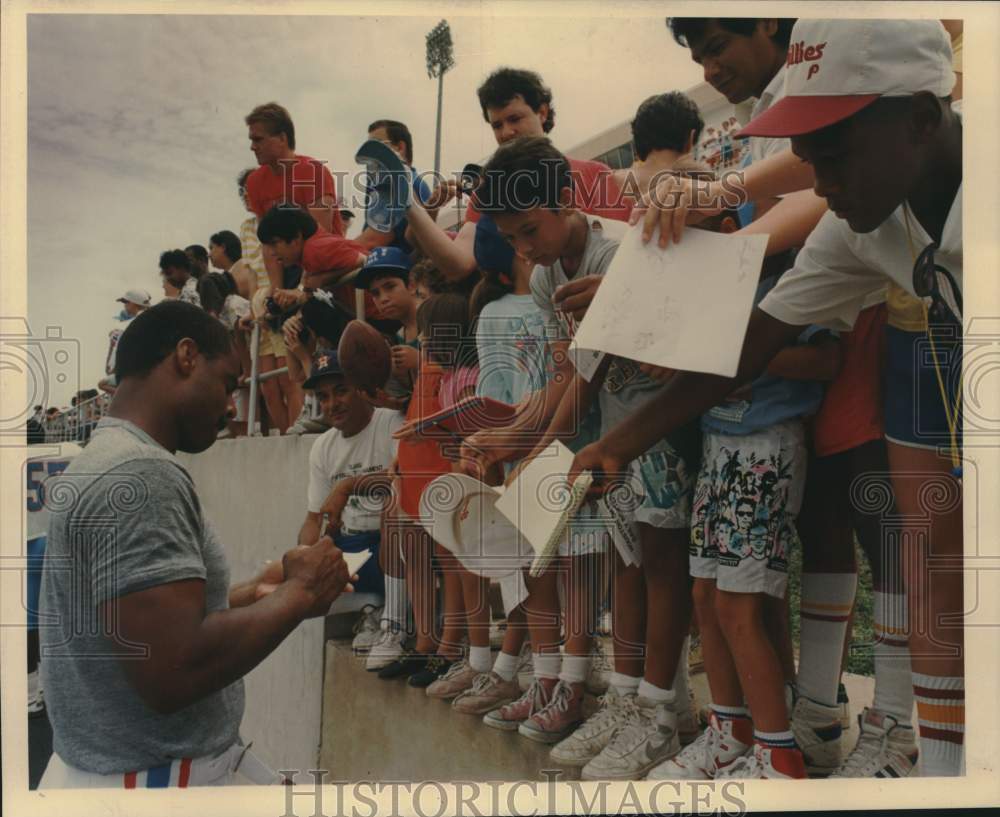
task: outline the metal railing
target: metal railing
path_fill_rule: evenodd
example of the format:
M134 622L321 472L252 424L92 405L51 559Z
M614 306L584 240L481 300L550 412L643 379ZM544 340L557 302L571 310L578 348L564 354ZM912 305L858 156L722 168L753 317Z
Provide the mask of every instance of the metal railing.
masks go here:
M261 373L259 369L259 348L262 330L262 324L255 321L250 340L251 372L249 382L249 403L247 413L247 436L256 436L257 409L259 384L288 372L288 366L278 368ZM358 289L355 293L355 315L358 320L365 320L365 292ZM341 286L352 283L357 277L361 269L352 272L337 280L336 285ZM297 418L289 418L293 424Z
M105 416L110 405L110 394L100 394L97 396L80 402L74 407L64 408L55 416L41 418L39 421L45 433L45 443L74 442L82 445L87 443L94 428L101 418Z

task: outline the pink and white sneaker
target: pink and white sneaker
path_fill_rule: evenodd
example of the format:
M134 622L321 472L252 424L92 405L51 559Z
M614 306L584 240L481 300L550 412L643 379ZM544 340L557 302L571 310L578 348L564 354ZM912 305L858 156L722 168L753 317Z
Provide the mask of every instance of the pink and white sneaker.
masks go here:
M652 780L672 780L681 779L708 780L715 779L725 769L752 752L753 728L749 718L719 719L714 712L709 715L708 726L699 738L681 750L678 754L650 770L646 778Z

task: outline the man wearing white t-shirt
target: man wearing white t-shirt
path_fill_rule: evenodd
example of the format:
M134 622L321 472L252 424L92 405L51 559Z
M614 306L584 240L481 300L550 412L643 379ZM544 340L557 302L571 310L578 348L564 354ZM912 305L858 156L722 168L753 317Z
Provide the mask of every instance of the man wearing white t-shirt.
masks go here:
M963 255L961 228L962 122L949 103L954 80L948 36L937 21L877 20L801 20L793 30L784 97L746 127L742 136L790 136L795 155L812 166L816 179L814 190L830 207L798 255L795 265L752 313L736 378L678 372L663 392L597 442L578 453L570 476L587 469L616 473L655 442L762 371L777 351L810 322L850 330L861 309L891 281L922 300L934 320L925 345L928 354L913 362L910 380L940 385L940 394L913 387L920 402L908 404L909 439L889 441L889 460L899 514L902 519L914 690L919 718L921 772L929 777L961 775L964 765L964 695L962 569L961 439L959 396L956 392L961 366L961 298ZM884 721L864 731L873 741L891 740L892 724ZM941 427L923 428L932 401L940 405ZM937 490L950 499L927 509L926 497ZM762 759L751 776L770 776ZM930 557L939 562L929 582Z
M394 636L394 649L401 648L401 634L405 626L408 601L404 579L382 574L386 565L379 548L383 507L391 489L387 471L395 458L398 444L391 435L402 425L403 415L394 410L374 407L345 379L335 351L321 349L316 354L310 376L302 388L315 392L321 411L332 428L317 439L311 451L307 514L298 538L299 544L311 544L322 534L323 516L327 516L328 532L344 552L372 551L373 557L360 570L356 591L385 594L386 601L381 628Z

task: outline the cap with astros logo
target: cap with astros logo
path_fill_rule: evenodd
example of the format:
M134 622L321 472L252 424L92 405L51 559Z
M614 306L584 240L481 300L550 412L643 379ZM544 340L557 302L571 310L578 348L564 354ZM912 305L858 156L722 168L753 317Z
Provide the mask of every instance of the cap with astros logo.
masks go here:
M319 349L314 356L310 376L302 385L305 390L314 390L321 379L332 376L343 376L343 371L340 365L336 351L328 349Z
M737 137L756 136L788 137L810 133L838 122L858 112L881 97L904 97L927 91L939 97L949 97L955 81L950 40L942 24L936 20L799 20L793 28L786 63L785 96L741 130Z

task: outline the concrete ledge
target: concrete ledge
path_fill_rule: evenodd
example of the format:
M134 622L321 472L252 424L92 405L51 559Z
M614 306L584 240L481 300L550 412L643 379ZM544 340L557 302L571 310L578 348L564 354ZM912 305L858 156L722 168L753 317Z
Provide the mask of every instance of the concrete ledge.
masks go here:
M375 780L411 781L430 780L491 780L506 781L543 779L541 768L557 768L548 761L549 747L534 743L514 733L507 733L485 726L479 717L452 712L450 703L428 698L424 690L411 687L402 680L385 681L364 670L363 660L353 655L349 641L327 642L323 710L321 768L329 770L329 780L346 781Z

